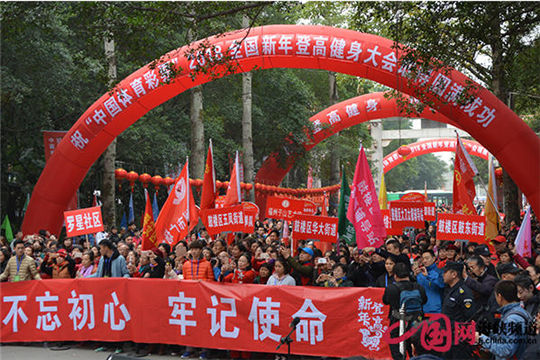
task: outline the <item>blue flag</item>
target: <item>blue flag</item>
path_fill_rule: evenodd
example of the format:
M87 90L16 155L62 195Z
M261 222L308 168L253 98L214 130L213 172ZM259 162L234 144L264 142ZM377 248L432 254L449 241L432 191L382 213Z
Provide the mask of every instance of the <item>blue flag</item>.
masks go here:
M135 219L134 214L133 197L133 193L131 193L130 196L129 205L128 224L133 223Z
M152 207L154 222L156 221L159 213L159 209L157 200L156 191L154 194Z
M122 227L127 228L127 222L126 213L124 210L120 225L121 229Z

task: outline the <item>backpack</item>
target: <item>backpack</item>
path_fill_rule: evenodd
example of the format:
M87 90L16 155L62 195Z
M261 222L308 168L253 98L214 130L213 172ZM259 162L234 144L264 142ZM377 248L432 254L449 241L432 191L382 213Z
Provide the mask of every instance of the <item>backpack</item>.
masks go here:
M401 319L402 317L399 310L404 306L405 310L405 316L404 320L410 321L414 319L419 319L423 315L422 306L422 297L420 291L417 287L409 290L403 289L399 284L395 284L400 290L400 305L399 309L393 309L392 314L396 319Z

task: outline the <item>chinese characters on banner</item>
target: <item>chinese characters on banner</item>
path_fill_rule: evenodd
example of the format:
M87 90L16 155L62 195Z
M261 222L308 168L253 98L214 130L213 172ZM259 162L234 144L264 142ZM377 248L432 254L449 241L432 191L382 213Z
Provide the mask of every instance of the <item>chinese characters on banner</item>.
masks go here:
M391 219L392 227L401 231L403 228L407 227L424 228L424 202L396 201L390 201L389 204Z
M101 211L101 207L100 206L64 212L64 218L66 229L66 236L69 237L77 236L87 234L96 233L104 230Z
M252 203L244 203L235 206L212 209L208 209L201 211L201 219L207 230L210 235L214 235L223 232L241 232L252 233L254 230L254 224L258 210L254 209Z
M388 307L383 305L381 300L384 289L372 288L343 288L338 292L312 287L274 287L246 284L241 286L195 281L175 281L163 279L133 279L111 278L107 279L92 279L32 281L1 284L0 318L2 322L1 337L3 342L38 341L128 341L175 344L198 347L274 353L280 338L290 332L289 324L295 316L301 318L293 338L292 353L316 356L348 357L360 355L381 360L390 356L388 346L381 340L388 326ZM152 296L134 296L134 294L152 294ZM278 352L286 353L286 346Z
M44 142L45 154L45 161L47 162L54 152L56 148L56 147L61 141L64 136L67 132L68 131L43 131Z
M434 202L424 202L424 220L427 221L432 221L436 220L436 207Z
M334 217L328 217L309 215L295 215L293 223L293 236L295 240L310 239L316 239L325 242L331 242L335 243L337 241L338 233L337 229L338 225L338 218Z
M313 202L306 200L274 196L270 196L267 198L265 218L281 219L289 221L293 220L295 215L305 214L314 215L316 212L317 207Z
M449 213L439 213L437 221L437 239L444 240L468 240L472 242L485 243L486 239L485 236L486 218L485 216L453 214Z
M384 225L387 233L387 235L402 235L403 233L402 229L398 228L393 228L391 218L390 209L382 209L381 211L383 218Z

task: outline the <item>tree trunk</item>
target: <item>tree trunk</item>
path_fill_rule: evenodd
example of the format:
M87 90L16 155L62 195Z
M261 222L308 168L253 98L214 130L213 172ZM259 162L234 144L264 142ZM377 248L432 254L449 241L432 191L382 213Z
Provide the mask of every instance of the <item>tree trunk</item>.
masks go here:
M340 152L338 144L340 135L338 131L333 137L334 138L333 143L336 146L331 146L330 157L330 185L334 185L340 182ZM338 101L338 94L336 77L336 73L332 72L329 72L329 93L330 105L335 105ZM339 194L340 193L336 192L331 194L329 203L329 214L331 217L338 206L338 198Z
M500 36L493 36L491 44L492 52L492 86L494 94L503 102L508 102L508 106L513 110L513 105L507 89L506 89L504 69L505 62L503 44ZM505 221L508 225L512 220L519 224L520 220L520 211L517 186L511 177L503 170L503 190ZM492 34L501 34L501 23L500 25L499 7L496 7L492 15L493 23Z
M190 112L191 134L191 146L190 169L190 178L203 178L204 171L205 147L204 138L203 107L203 102L202 85L195 87L190 90ZM188 40L189 42L193 41L193 34L190 28L188 31Z
M252 129L252 72L242 73L242 90L243 88L242 97L243 108L242 121L242 144L244 152L243 160L244 170L244 183L253 183L254 171L253 144ZM249 18L244 14L242 24L245 29L249 26ZM250 201L254 201L254 191L249 191L247 198Z
M115 176L116 144L116 137L107 148L103 155L103 165L102 196L104 223L110 227L116 225L115 192ZM115 47L114 38L104 38L104 46L105 54L108 64L108 87L112 89L117 77L116 68Z

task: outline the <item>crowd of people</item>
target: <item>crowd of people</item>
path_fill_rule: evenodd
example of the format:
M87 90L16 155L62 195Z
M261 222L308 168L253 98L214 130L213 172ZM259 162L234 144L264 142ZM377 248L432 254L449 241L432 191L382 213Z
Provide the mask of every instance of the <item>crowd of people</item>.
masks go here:
M524 258L516 253L514 245L518 227L514 222L503 227L501 234L486 244L437 240L435 225L426 223L426 228L402 236L390 237L378 248L358 248L353 244L326 245L324 253L317 239L301 241L292 250L288 239L283 239L283 221L270 219L257 221L253 234L238 234L230 240L225 233L212 238L203 228L195 231L172 247L163 242L151 250L141 250L141 231L133 224L121 229L113 227L89 239L85 237L58 239L47 231L25 236L19 231L11 243L0 237L0 280L7 281L102 277L162 278L270 285L337 287L385 287L383 302L390 306L390 324L402 321L409 328L428 318L426 314L443 314L449 318L455 332L455 324L476 321L475 345L465 342L453 344L451 350L444 353L426 349L412 338L406 344L406 352L412 357L466 359L478 357L502 359L539 358L540 341L538 337L540 291L540 223L532 216L532 257ZM185 358L199 354L200 358L207 358L207 350L187 348L179 350L171 346L169 351L178 351ZM516 341L494 341L501 336L501 325L513 323L513 332L504 333L505 340L511 337ZM398 344L390 346L393 359L403 358ZM231 358L248 358L254 354L230 352ZM398 336L399 326L392 331L392 337ZM523 327L523 331L517 333L515 324Z

